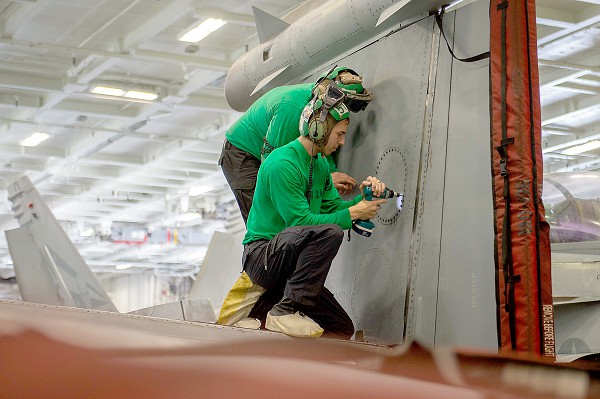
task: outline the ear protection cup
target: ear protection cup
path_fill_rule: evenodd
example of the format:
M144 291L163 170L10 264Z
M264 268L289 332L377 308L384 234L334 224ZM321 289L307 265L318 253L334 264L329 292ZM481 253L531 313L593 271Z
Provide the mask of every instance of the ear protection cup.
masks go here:
M318 116L315 112L317 110L322 106L323 102L319 99L312 99L304 109L301 115L299 128L301 135L308 137L314 141L319 141L326 135L326 123L320 122Z
M314 141L318 141L324 138L326 129L325 124L320 122L317 116L313 113L308 124L308 133L310 138Z

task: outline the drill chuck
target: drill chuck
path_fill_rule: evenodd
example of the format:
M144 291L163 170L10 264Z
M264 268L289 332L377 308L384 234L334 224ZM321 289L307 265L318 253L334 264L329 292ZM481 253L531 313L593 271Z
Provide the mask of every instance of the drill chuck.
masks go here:
M386 199L396 197L400 197L401 195L401 194L390 189L388 189L386 188L382 196L378 197L379 198Z

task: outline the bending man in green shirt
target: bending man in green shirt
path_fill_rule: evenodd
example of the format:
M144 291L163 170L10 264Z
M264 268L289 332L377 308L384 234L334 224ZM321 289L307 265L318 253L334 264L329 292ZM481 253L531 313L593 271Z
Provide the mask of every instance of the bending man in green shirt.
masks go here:
M324 157L336 151L344 142L349 120L349 112L343 102L333 103L328 100L332 84L325 93L318 92L304 109L300 119L300 138L273 151L260 167L253 204L248 218L247 232L243 241L244 246L242 279L246 278L246 287L259 286L261 295L243 304L247 316L260 320L267 329L301 337L317 337L324 333L331 336L348 339L355 333L352 320L324 284L332 262L343 240L343 230L351 228L353 221L360 219L367 220L375 217L384 200L366 201L360 194L350 201L343 201L332 183L328 161ZM227 311L223 305L219 319L219 324L233 324L246 316ZM380 195L386 186L376 178L370 176L360 184L361 191L366 184L372 186L375 195ZM227 297L240 296L233 294L235 286Z
M315 83L307 83L280 87L271 90L255 102L228 130L219 163L236 199L245 223L251 207L256 183L256 178L260 164L272 150L289 143L298 137L298 121L303 108L310 101ZM373 96L362 85L362 79L356 72L340 66L318 80L333 79L340 88L348 94L351 111L356 112L365 108ZM348 194L356 184L355 178L336 170L333 160L329 157L332 174L333 184L341 194Z

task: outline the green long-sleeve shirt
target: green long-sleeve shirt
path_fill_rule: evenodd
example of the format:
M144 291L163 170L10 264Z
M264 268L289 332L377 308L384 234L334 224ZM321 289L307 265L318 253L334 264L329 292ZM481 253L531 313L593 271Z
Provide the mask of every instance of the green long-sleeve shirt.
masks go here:
M227 130L226 137L230 143L260 159L261 155L260 151L263 145L263 140L265 136L269 144L276 148L280 147L296 139L299 135L299 122L302 110L310 100L314 82L294 85L277 87L269 91L253 103L251 107Z
M293 226L328 224L337 224L343 229L349 229L352 224L348 208L359 202L363 198L360 194L350 201L343 201L332 183L328 161L320 155L312 158L313 166L313 172L310 205L307 199L311 157L298 139L273 151L260 167L252 206L247 223L247 231L242 244L262 239L269 240L286 228Z
M226 138L231 144L261 160L261 149L264 143L263 138L274 148L278 148L287 144L299 137L299 122L302 111L311 98L314 83L303 83L294 85L277 87L269 91L253 103L251 107L226 131ZM334 160L329 159L332 173L337 171Z

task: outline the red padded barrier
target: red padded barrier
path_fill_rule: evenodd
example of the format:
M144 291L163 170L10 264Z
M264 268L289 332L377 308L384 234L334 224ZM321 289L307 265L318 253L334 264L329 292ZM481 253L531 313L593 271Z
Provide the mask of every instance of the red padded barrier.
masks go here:
M544 209L541 197L543 174L541 146L541 131L535 2L526 0L491 0L490 5L490 49L491 131L493 187L494 198L498 334L500 351L513 350L538 353L548 356L554 356L554 325L552 300L549 228L544 216Z

